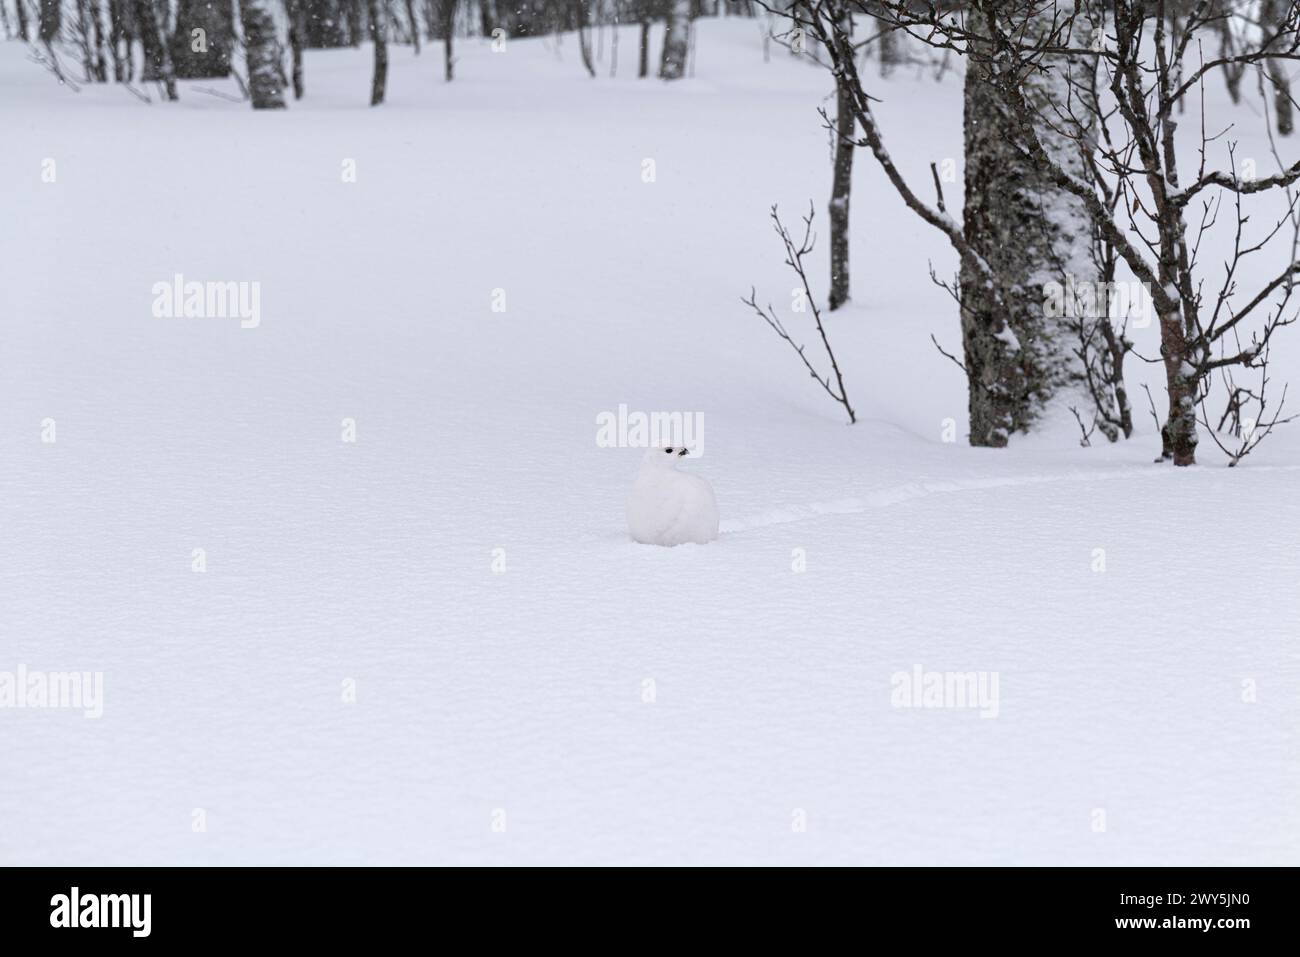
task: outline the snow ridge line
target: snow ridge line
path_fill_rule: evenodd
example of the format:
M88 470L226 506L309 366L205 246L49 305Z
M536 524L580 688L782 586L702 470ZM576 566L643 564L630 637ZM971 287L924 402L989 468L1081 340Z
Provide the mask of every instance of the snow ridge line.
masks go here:
M1148 466L1134 467L1103 471L1085 471L1023 476L1005 476L964 480L936 480L912 482L879 490L865 496L786 506L742 519L723 521L719 530L725 534L809 520L830 515L850 515L893 506L932 495L1084 480L1109 480L1132 477L1150 477L1168 475L1173 467L1155 468ZM1251 472L1300 470L1300 465L1284 466L1256 466Z

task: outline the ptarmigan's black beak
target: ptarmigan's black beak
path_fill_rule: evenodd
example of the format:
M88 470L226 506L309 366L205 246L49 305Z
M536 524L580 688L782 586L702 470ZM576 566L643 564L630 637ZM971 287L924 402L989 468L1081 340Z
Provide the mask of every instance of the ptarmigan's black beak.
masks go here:
M679 457L688 455L688 450L684 448L678 452Z

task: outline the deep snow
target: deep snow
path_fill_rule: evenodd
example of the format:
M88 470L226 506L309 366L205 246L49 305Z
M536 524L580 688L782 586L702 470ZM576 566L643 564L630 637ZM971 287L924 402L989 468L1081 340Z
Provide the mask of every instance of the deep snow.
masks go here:
M183 86L179 104L145 106L117 89L62 90L13 43L0 45L5 333L0 362L0 667L105 672L104 714L0 709L0 863L706 863L1300 863L1300 674L1297 528L1300 426L1285 428L1233 471L1206 439L1198 469L1160 468L1139 382L1160 394L1157 371L1132 363L1141 434L1119 446L1079 449L1072 419L1000 453L941 441L945 418L964 436L964 383L928 338L957 347L956 309L927 276L955 266L942 238L900 207L865 153L858 155L853 211L854 306L829 320L861 422L851 428L739 296L784 302L793 283L766 220L772 202L793 222L813 198L824 234L830 156L816 111L830 89L826 75L776 49L765 65L754 22L700 22L694 79L672 86L632 79L634 32L623 33L619 79L585 77L572 40L512 42L504 55L464 41L455 84L442 84L437 57L394 47L387 105L366 109L369 50L307 54L308 99L267 116ZM596 446L596 416L619 407L702 412L708 453L692 466L717 489L723 536L711 545L661 549L628 542L622 505L643 453ZM905 73L882 88L879 114L894 157L922 184L931 160L960 155L960 82ZM999 715L891 707L891 675L914 668L999 673ZM261 321L154 318L151 287L174 276L261 283ZM1300 381L1300 338L1279 334L1277 378ZM57 182L41 183L43 159L56 159ZM343 419L355 419L357 442L340 441Z

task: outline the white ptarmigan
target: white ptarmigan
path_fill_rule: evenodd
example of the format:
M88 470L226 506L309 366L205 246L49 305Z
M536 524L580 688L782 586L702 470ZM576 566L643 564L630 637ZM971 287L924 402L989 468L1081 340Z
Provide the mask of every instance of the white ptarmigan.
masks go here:
M627 502L627 516L630 535L638 543L671 546L688 543L704 544L718 538L719 518L717 503L711 485L701 477L677 470L678 461L688 454L688 449L680 447L648 449Z

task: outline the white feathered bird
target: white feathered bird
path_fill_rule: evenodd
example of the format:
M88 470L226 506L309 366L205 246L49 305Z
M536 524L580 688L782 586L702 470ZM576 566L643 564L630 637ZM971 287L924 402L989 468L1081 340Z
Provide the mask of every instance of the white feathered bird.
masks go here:
M688 455L688 449L680 447L648 449L627 502L628 527L632 538L638 543L671 546L688 543L704 544L717 538L719 530L719 517L717 504L711 484L699 476L677 470L680 459Z

